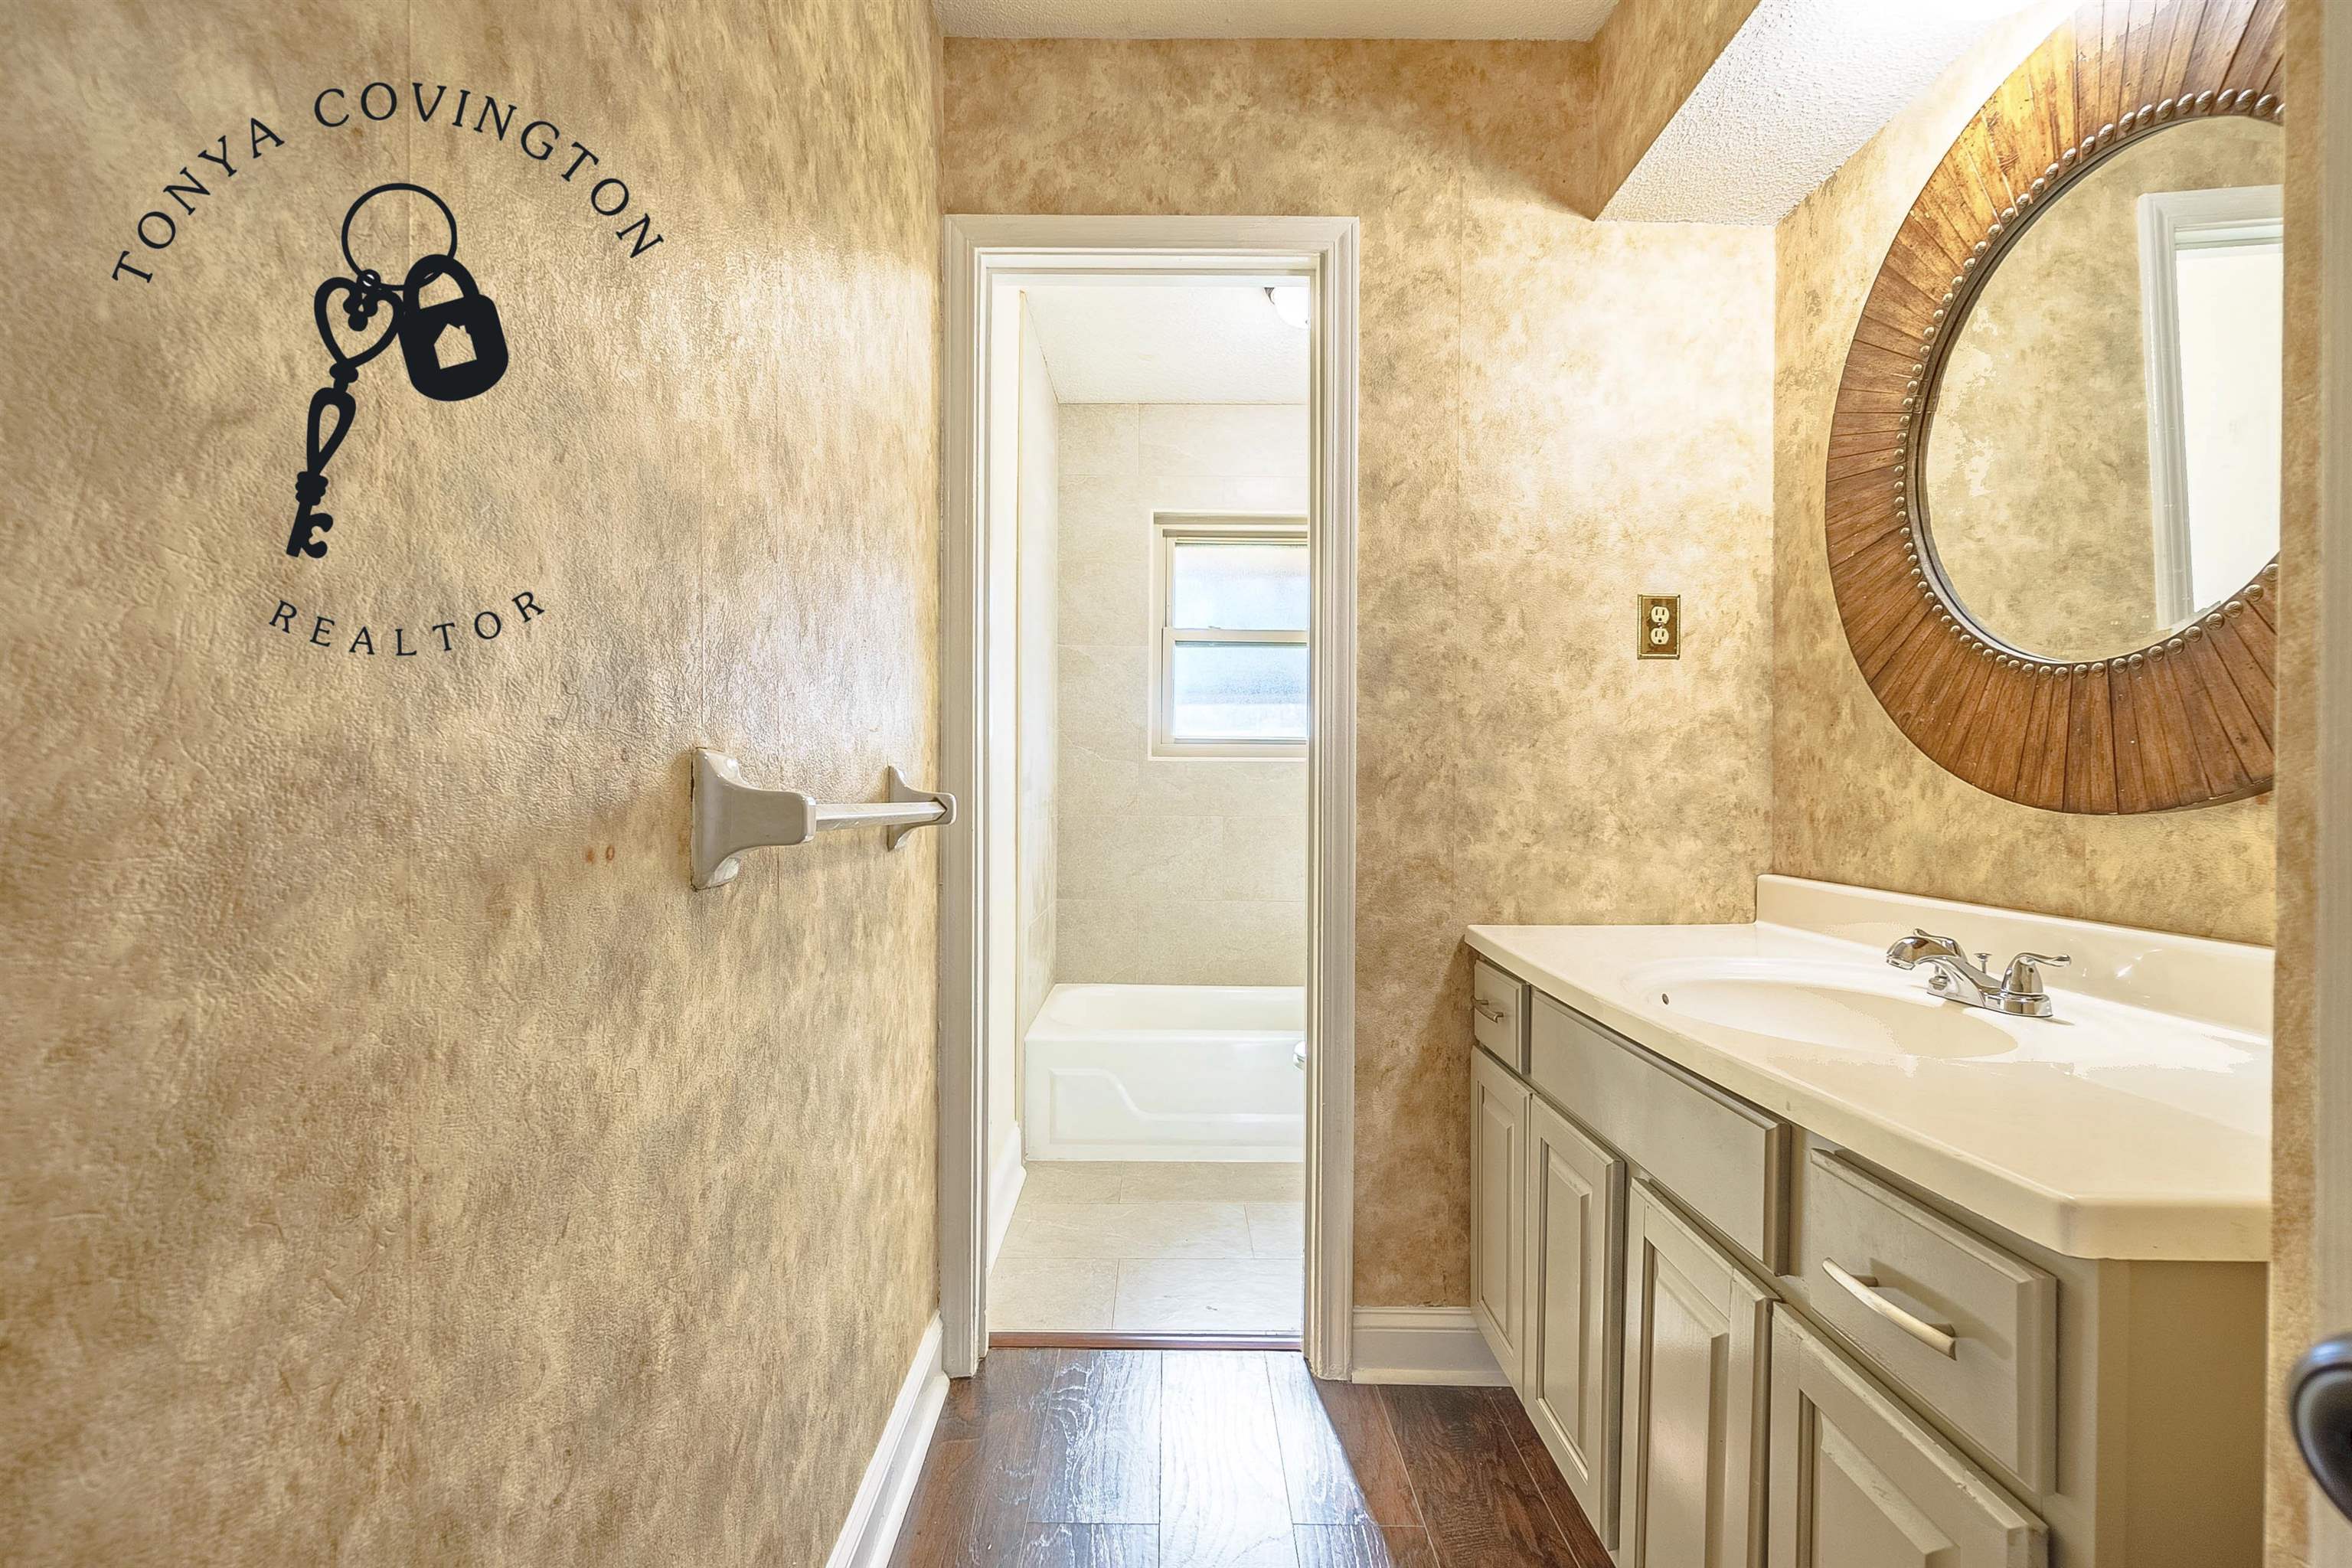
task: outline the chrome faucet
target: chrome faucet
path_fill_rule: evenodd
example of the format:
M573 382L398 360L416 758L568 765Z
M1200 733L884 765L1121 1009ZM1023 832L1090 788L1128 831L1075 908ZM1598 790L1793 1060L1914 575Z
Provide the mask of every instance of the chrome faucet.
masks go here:
M2022 952L2011 961L2001 979L1995 980L1990 971L1990 953L1979 952L1971 964L1955 939L1918 930L1889 946L1885 961L1898 968L1909 971L1924 963L1931 967L1930 988L1947 999L2014 1016L2046 1018L2053 1016L2053 1005L2041 979L2042 966L2063 966L2071 961L2068 956Z

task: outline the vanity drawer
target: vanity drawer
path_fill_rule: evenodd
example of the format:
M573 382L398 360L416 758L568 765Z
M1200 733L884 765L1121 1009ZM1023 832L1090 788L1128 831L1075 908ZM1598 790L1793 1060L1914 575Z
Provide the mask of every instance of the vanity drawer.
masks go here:
M1830 1149L1811 1150L1804 1178L1801 1277L1807 1301L1880 1372L1987 1451L2031 1491L2055 1489L2057 1281L2050 1275L1952 1224Z
M1604 1029L1548 996L1536 993L1531 1005L1529 1076L1536 1088L1646 1171L1686 1209L1702 1218L1772 1273L1780 1272L1784 1250L1786 1170L1792 1130L1784 1123Z
M1515 1072L1527 1072L1527 984L1482 959L1473 959L1473 1031L1476 1041Z

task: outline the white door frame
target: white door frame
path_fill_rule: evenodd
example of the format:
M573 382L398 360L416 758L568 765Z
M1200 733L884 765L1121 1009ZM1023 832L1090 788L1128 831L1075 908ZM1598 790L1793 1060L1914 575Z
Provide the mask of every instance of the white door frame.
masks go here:
M1011 807L985 796L992 752L1015 742L985 724L989 690L987 528L991 455L982 423L991 393L989 346L998 283L1024 279L1292 274L1313 281L1310 527L1314 552L1309 930L1305 1352L1318 1376L1349 1375L1353 1279L1352 1231L1357 413L1359 224L1353 217L1121 217L950 216L943 222L945 297L940 765L943 785L968 805L942 837L939 978L938 1138L939 1252L944 1364L950 1376L971 1375L984 1352L989 1131L983 1043L991 976L986 896L993 878L1018 870L992 865L984 831L992 811Z

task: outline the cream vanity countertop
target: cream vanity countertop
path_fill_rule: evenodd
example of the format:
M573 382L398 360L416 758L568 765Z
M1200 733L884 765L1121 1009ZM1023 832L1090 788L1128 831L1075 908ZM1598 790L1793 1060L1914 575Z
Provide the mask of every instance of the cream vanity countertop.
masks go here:
M1543 992L1687 1069L2011 1230L2062 1254L2082 1258L2260 1260L2268 1255L2271 950L1776 877L1759 879L1759 921L1742 926L1472 926L1470 946ZM2074 954L2074 965L2047 974L2055 1018L2014 1019L1943 1001L1922 1005L1927 974L1885 965L1885 945L1916 926L1952 936L2003 963L2016 950ZM1798 997L1824 1025L1809 1034L1804 1005L1773 1017L1778 1033L1754 1027L1719 999L1746 994L1706 984L1744 973L1769 984L1820 985ZM1904 1048L1933 1033L1934 1055Z

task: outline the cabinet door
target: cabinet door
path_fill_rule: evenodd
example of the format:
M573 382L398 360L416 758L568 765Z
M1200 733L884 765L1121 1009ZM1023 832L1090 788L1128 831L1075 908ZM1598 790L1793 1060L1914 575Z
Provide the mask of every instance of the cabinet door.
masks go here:
M1753 1568L1762 1561L1769 1292L1717 1244L1679 1215L1646 1178L1633 1182L1628 1204L1621 1505L1617 1568Z
M1527 1262L1527 1407L1535 1426L1605 1546L1615 1542L1617 1447L1622 1352L1625 1163L1538 1099L1530 1104Z
M1526 1150L1529 1092L1522 1083L1479 1050L1472 1050L1471 1203L1472 1293L1474 1315L1502 1370L1515 1386L1524 1385L1524 1211Z
M1985 1475L1783 1308L1774 1313L1770 1469L1771 1568L2039 1568L2048 1561L2045 1527Z

